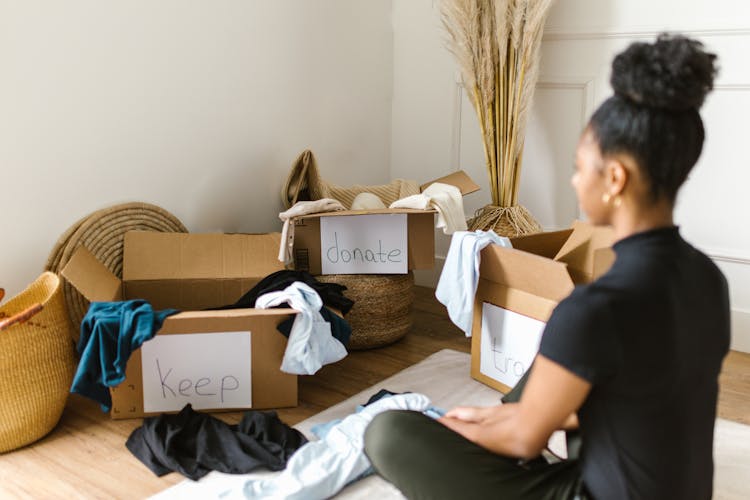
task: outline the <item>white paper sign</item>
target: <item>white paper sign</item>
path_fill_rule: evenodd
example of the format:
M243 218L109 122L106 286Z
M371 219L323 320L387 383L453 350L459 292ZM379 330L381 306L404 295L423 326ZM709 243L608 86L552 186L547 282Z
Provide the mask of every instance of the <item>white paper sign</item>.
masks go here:
M480 372L510 387L514 386L528 369L538 351L545 323L530 317L484 302L482 312L481 344L480 353Z
M251 383L251 332L219 332L187 334L158 335L141 346L142 362L144 412L180 411L188 402L196 409L250 408L252 404Z
M369 215L320 217L321 237L321 266L323 274L403 274L408 272L407 231L407 214L373 214Z

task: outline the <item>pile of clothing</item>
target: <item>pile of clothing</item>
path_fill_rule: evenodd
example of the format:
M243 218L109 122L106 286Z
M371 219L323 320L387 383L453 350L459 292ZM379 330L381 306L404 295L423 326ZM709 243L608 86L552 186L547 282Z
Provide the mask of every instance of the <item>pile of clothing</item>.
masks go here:
M336 311L343 315L347 314L354 305L353 301L344 296L345 286L333 283L321 283L308 273L303 271L282 270L268 276L262 280L235 303L217 309L290 307L300 312L295 317L279 324L278 330L289 338L280 370L294 374L314 374L324 365L338 361L347 355L346 347L351 335L351 327Z
M308 273L282 270L267 276L235 303L218 309L290 307L300 312L279 325L278 330L289 338L281 367L284 372L301 375L316 373L323 365L338 361L347 355L346 347L351 335L351 328L342 316L349 312L354 303L343 294L346 287L333 283L321 283ZM179 311L173 309L154 311L149 303L142 299L117 302L93 302L81 324L81 332L77 348L80 360L70 391L100 402L103 411L109 411L111 404L109 388L124 382L126 365L132 353L156 334L167 317Z
M281 422L273 412L247 411L238 425L229 425L209 415L195 411L188 405L178 415L165 415L144 419L143 426L133 431L126 444L127 448L145 465L159 476L175 471L193 480L198 480L212 470L232 474L243 474L261 468L281 473L269 477L238 477L229 484L215 486L216 491L202 491L205 496L228 499L243 498L325 499L335 495L348 484L374 473L373 469L364 451L364 433L369 422L378 414L388 410L409 410L422 412L433 418L438 418L444 414L443 410L433 407L425 395L414 393L397 394L381 389L349 416L313 427L312 432L317 439L310 442L298 431Z

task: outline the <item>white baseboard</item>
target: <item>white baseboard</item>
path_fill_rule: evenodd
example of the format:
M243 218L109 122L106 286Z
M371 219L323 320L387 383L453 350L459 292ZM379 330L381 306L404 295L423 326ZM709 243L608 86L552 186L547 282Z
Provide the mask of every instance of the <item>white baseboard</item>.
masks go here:
M750 311L738 309L732 309L731 313L732 329L731 349L737 351L746 352L750 353ZM420 286L429 287L434 289L436 286L445 261L445 256L435 256L435 267L431 270L415 271L415 283Z

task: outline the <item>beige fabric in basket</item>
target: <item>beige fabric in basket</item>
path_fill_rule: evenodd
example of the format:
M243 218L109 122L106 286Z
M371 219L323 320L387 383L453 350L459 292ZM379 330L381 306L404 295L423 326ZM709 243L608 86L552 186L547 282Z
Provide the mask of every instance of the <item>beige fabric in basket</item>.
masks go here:
M332 198L338 201L349 210L355 198L360 193L367 192L376 195L386 207L395 201L405 197L420 193L419 184L414 180L395 179L391 183L383 185L355 185L348 187L339 186L323 180L319 172L316 160L311 150L304 150L295 161L288 177L282 189L282 202L287 209L299 201L312 201L327 198Z

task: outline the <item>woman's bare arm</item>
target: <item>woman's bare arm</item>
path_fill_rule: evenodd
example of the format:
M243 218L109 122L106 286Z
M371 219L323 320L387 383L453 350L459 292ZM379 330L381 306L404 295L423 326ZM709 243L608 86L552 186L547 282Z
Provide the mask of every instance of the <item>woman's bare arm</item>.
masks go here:
M448 427L481 446L496 453L523 458L531 458L538 455L546 444L551 434L556 430L577 425L577 418L574 413L582 404L591 388L591 384L548 358L538 355L520 401L487 408L458 407L450 411L440 421Z

